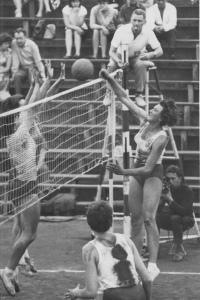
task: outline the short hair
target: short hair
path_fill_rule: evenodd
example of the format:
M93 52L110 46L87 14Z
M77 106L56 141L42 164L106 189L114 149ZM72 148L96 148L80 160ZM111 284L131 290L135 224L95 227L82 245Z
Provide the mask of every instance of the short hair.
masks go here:
M140 9L135 9L137 10L134 10L131 16L131 20L134 14L138 15L142 15L145 21L146 19L146 12L144 10Z
M26 30L25 30L21 27L17 28L14 32L14 34L17 33L21 33L22 32L26 37L27 33Z
M16 94L16 95L8 97L8 98L1 102L0 111L0 113L2 113L10 111L16 109L20 107L20 103L19 105L20 100L24 98L22 95L18 94ZM16 115L17 114L11 114L0 118L1 124L4 128L4 135L7 136L8 136L14 133L15 129L14 130L15 125L14 123Z
M183 177L183 174L181 170L178 166L175 165L171 165L166 169L165 174L172 173L176 173L178 177Z
M161 118L160 125L162 126L166 125L170 126L174 126L180 119L180 115L181 111L180 110L177 106L174 100L169 98L164 98L166 99L161 100L159 104L163 107L163 111L161 113Z
M3 34L0 34L0 45L2 45L4 43L11 43L12 42L12 38L9 34L5 33L1 33Z
M99 3L104 2L109 3L109 0L96 0L98 4Z
M98 233L103 233L109 230L112 225L112 219L113 221L112 214L113 216L113 211L110 205L105 201L101 200L102 201L98 201L90 205L87 211L87 220L89 227L90 225L91 230L93 230Z
M68 3L69 7L72 7L71 3L77 0L68 0ZM82 0L78 0L80 1L80 7L82 3Z

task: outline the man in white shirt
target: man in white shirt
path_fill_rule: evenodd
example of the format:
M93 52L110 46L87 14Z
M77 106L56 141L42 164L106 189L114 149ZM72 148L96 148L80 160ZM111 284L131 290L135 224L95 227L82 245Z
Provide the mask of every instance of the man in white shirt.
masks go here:
M30 68L34 68L38 70L41 78L43 81L45 78L45 71L43 63L42 63L40 54L39 49L35 42L27 38L26 37L26 31L22 28L20 27L15 30L14 34L14 38L15 38L12 42L12 77L14 81L15 93L16 94L21 94L22 85L22 81L24 81L28 79L29 75L29 70Z
M111 45L109 53L110 57L110 61L108 65L108 69L109 73L113 72L118 68L126 68L129 64L130 70L134 73L135 79L135 83L136 95L135 99L138 106L145 106L146 104L143 98L143 93L145 85L146 71L146 67L144 61L149 60L153 58L161 56L163 52L160 44L155 35L153 31L145 25L146 21L146 16L145 12L141 9L136 9L133 13L131 17L131 23L122 26L117 29L111 42ZM128 46L129 63L123 63L121 58L122 48L123 44ZM153 50L152 52L146 52L146 45L150 45Z
M159 40L165 39L168 41L169 47L169 58L171 59L175 59L175 52L176 36L177 14L177 10L175 6L169 3L167 3L167 0L157 0L157 3L147 9L146 14L147 21L147 25L154 31L156 35Z

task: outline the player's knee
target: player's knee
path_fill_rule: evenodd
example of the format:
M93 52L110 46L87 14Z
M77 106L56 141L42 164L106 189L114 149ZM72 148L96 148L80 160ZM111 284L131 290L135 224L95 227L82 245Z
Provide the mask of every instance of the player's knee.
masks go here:
M131 218L131 224L132 228L136 228L137 227L138 228L143 226L143 220L140 218Z
M144 218L144 222L145 228L148 228L152 226L152 224L153 226L155 222L155 218L149 216Z

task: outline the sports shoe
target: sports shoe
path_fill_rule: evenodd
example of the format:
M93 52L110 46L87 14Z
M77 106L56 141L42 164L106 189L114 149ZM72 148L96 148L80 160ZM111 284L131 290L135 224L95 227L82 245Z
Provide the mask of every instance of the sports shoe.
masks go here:
M15 296L16 294L15 288L13 280L14 279L9 277L5 274L5 270L1 270L0 273L0 278L2 281L5 289L7 293L11 296Z
M103 105L107 106L111 105L112 101L110 93L106 93L106 94L103 100Z
M173 261L179 262L179 261L183 260L184 254L181 252L176 252L173 258Z
M30 266L30 271L34 273L37 273L37 270L34 265L34 259L33 259L29 257L25 257L25 262L28 263L26 264Z
M146 104L144 100L143 99L143 95L141 94L136 94L135 99L136 103L139 107L143 107L147 105Z
M159 275L160 271L158 267L157 266L155 267L148 268L148 272L150 275L153 282L158 275Z
M168 253L168 255L175 255L177 246L177 244L173 244L171 248Z
M18 267L20 273L26 277L31 278L34 276L31 270L30 271L30 266L27 264L19 264Z

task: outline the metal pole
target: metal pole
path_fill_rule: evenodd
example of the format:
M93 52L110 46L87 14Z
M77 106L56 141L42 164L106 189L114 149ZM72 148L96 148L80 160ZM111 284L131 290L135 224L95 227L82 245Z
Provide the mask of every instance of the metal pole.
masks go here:
M130 141L129 120L129 109L124 105L122 105L122 117L123 131L122 135L123 139L123 165L124 169L128 169L130 166L129 160L131 148L130 145ZM124 234L129 237L130 237L131 233L131 222L129 206L128 202L129 192L130 181L128 176L123 176L123 190L124 210ZM122 61L124 62L128 62L128 45L122 45ZM124 70L123 75L123 88L127 91L125 92L129 93L128 89L127 80L127 74L126 70Z

